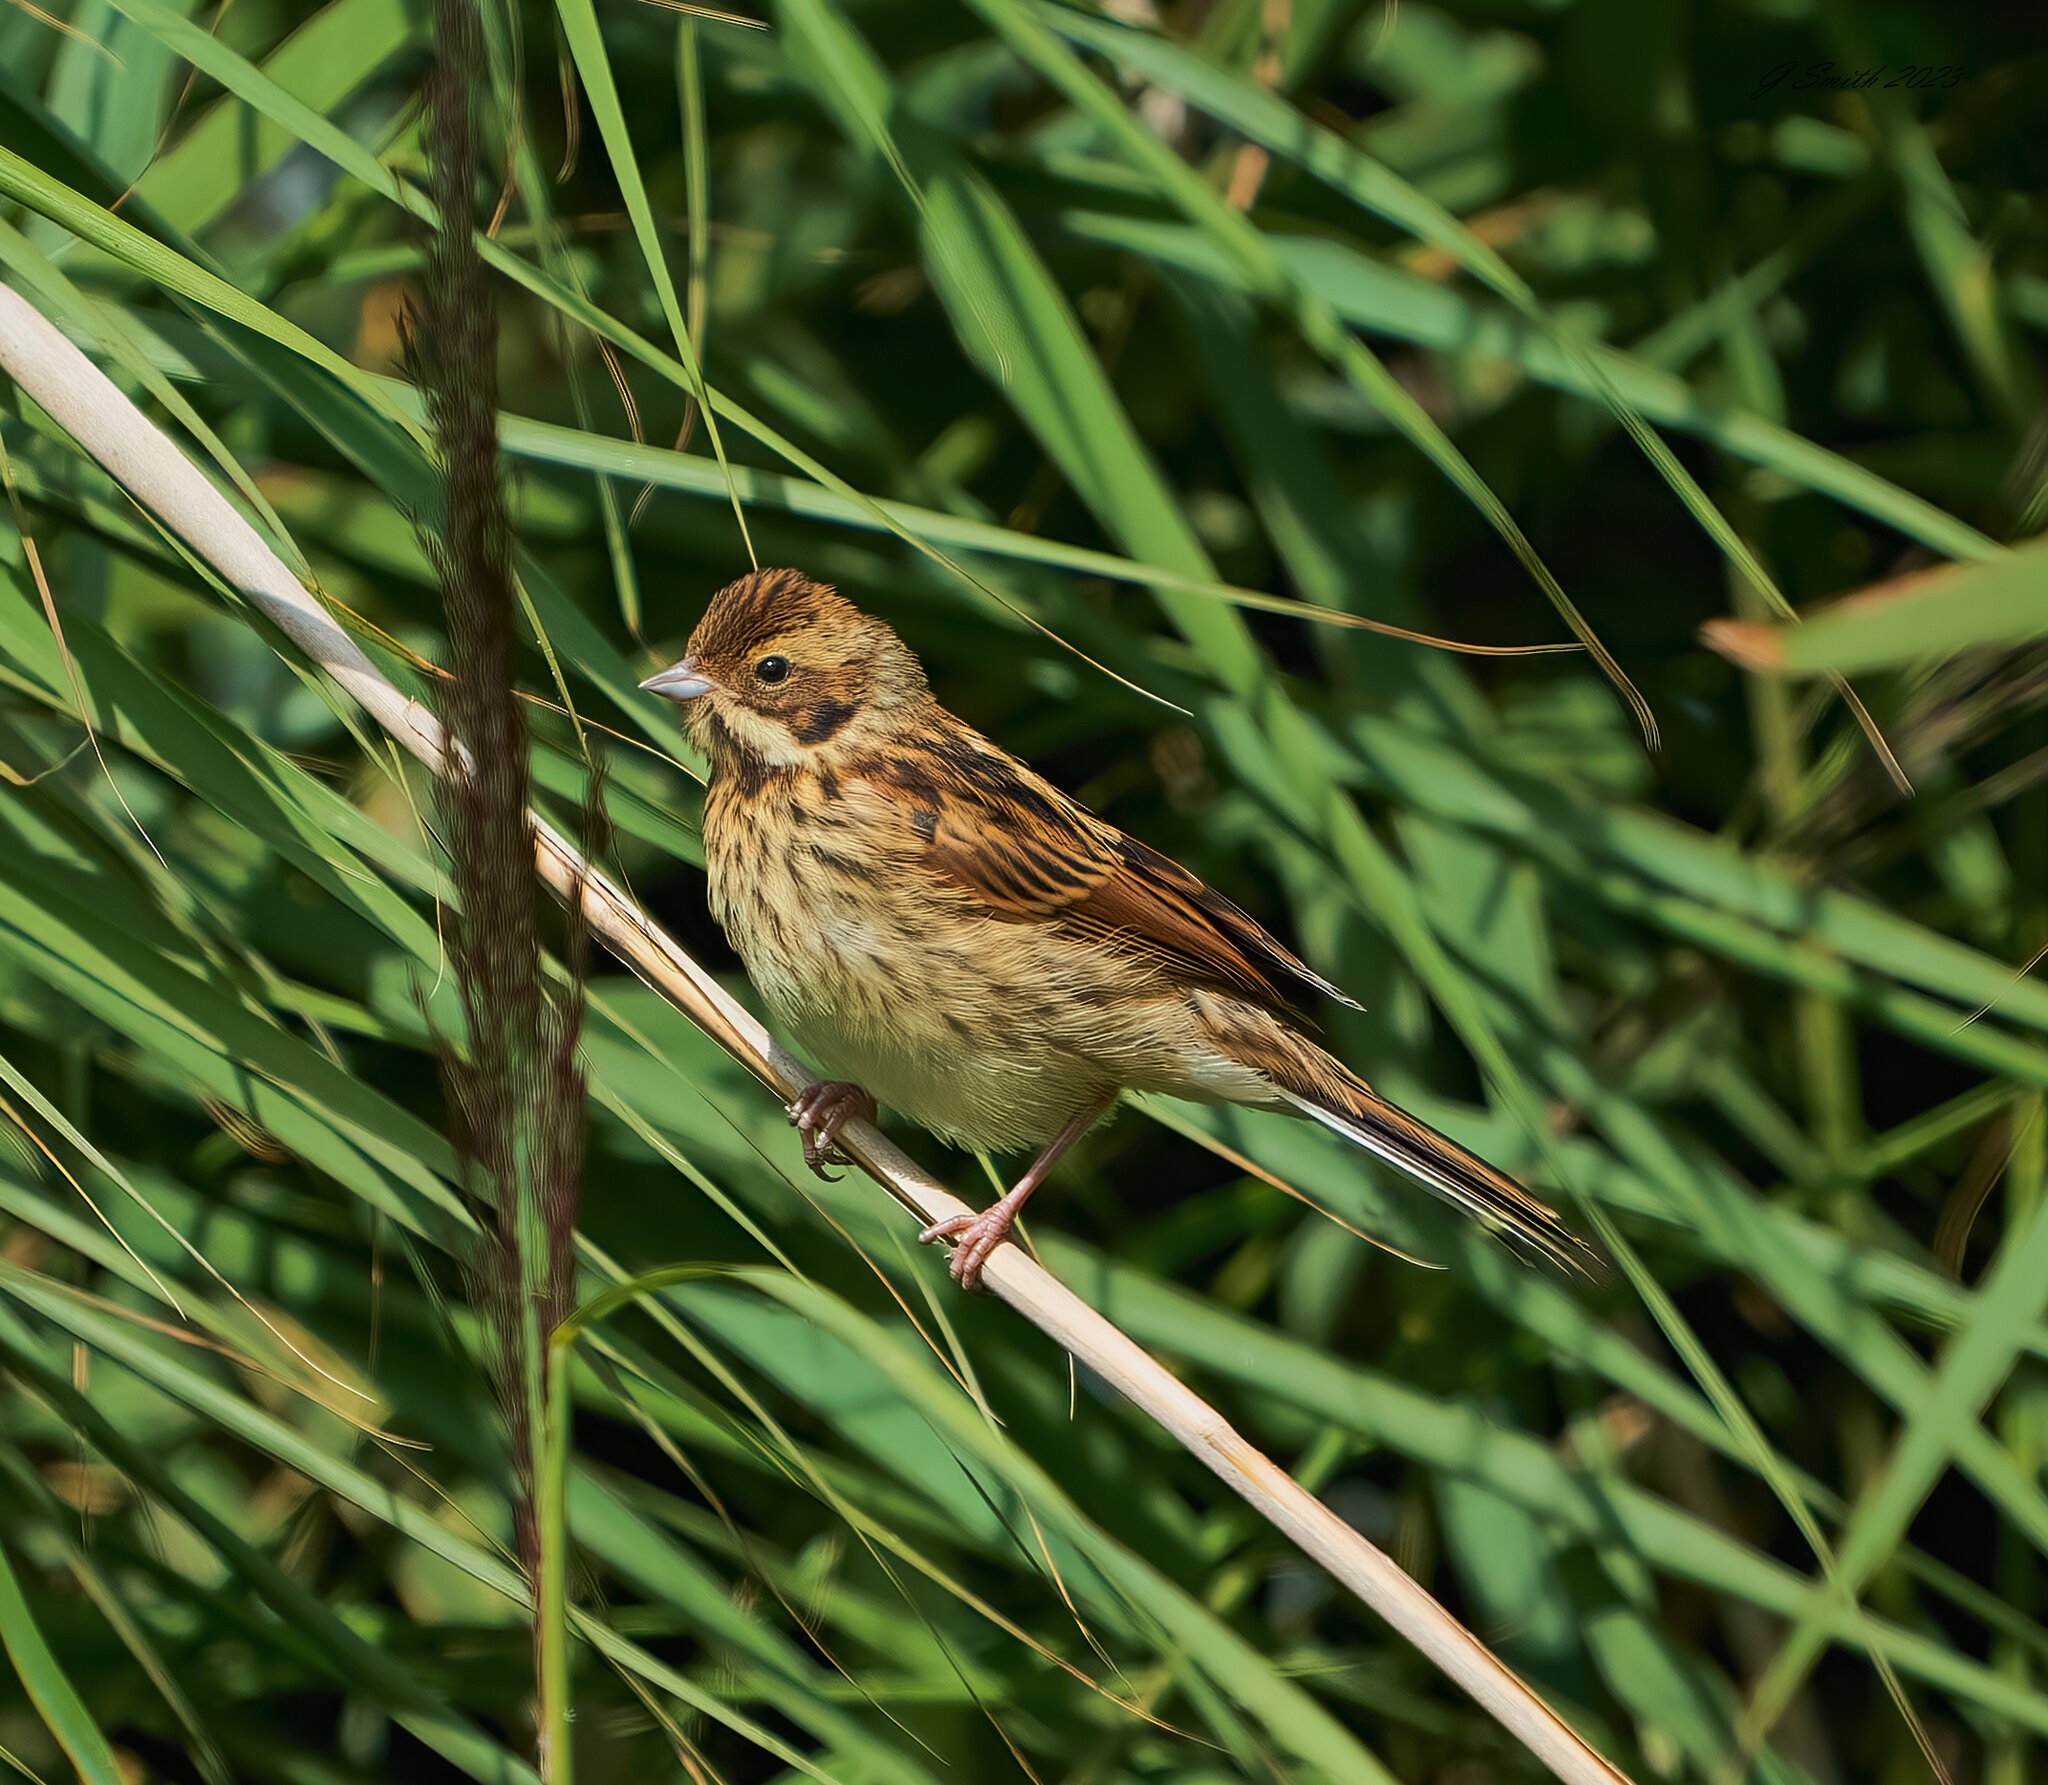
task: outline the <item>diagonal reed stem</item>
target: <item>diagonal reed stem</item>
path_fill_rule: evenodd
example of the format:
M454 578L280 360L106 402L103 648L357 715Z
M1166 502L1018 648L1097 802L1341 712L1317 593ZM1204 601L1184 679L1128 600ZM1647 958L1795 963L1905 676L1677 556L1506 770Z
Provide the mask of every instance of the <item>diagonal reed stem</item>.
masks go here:
M1178 1441L1268 1522L1401 1634L1566 1785L1629 1785L1628 1778L1595 1752L1419 1584L1234 1429L1219 1412L1018 1247L1004 1246L990 1257L983 1284L1114 1387ZM16 292L0 283L0 368L70 433L79 446L261 611L404 747L439 774L451 746L434 716L388 681L214 485L68 340ZM556 830L534 817L536 869L556 897L577 904L593 935L786 1103L816 1077ZM926 1224L975 1212L868 1124L852 1123L840 1142L866 1173Z

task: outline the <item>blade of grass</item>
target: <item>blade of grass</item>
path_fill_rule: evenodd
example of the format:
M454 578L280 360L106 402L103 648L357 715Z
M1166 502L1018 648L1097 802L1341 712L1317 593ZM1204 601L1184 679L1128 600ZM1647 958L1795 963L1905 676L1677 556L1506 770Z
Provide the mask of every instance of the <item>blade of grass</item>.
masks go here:
M4 1547L0 1545L0 1641L33 1708L77 1772L82 1785L122 1785L123 1774L107 1738L42 1634Z
M1840 1543L1840 1576L1834 1590L1855 1595L1890 1558L1960 1445L1962 1427L1975 1427L2025 1347L2024 1334L2048 1307L2048 1202L2001 1245L1961 1326L1945 1345L1918 1411L1907 1421L1886 1460L1851 1511ZM1742 1720L1745 1743L1752 1746L1770 1731L1817 1661L1826 1640L1817 1604L1810 1603L1794 1622L1767 1672L1756 1682Z
M1794 628L1726 619L1707 622L1700 633L1703 641L1746 669L1759 674L1797 676L1876 668L1898 668L1987 647L2017 646L2048 635L2048 549L2038 545L1991 562L1943 567L1894 579L1832 603Z
M678 357L692 380L693 394L703 410L710 444L722 471L729 477L725 451L700 365L700 351L693 345L659 236L591 0L556 0L556 11L606 149L642 255L656 289ZM758 560L736 489L729 492L734 516L751 564L758 569Z

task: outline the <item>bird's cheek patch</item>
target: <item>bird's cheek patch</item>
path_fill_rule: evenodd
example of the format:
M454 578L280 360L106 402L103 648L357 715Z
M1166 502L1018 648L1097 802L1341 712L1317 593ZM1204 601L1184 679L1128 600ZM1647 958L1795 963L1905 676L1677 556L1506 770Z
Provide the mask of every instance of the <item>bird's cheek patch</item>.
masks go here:
M797 739L805 745L818 745L827 742L853 718L857 710L853 704L829 697L817 702L795 732Z

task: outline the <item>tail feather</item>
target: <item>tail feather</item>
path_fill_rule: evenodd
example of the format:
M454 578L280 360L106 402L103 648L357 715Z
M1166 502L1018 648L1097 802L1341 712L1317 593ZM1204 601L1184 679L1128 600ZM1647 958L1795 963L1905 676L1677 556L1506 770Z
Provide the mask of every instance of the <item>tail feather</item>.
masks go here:
M1566 1225L1555 1211L1506 1174L1384 1098L1314 1044L1296 1037L1297 1045L1283 1061L1261 1060L1259 1064L1276 1091L1300 1112L1403 1172L1517 1247L1571 1274L1598 1281L1607 1274L1600 1254Z

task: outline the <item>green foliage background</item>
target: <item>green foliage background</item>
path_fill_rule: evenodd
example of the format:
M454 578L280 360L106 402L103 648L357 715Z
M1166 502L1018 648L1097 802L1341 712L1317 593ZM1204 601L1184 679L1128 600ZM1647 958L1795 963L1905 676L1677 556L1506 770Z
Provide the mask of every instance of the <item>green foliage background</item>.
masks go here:
M1369 1008L1329 1015L1341 1051L1394 1095L1626 1238L1631 1271L1594 1293L1534 1276L1317 1131L1161 1105L1094 1136L1032 1223L1045 1259L1450 1602L1635 1777L1710 1781L2027 1780L2044 1738L2048 989L2018 971L2048 939L2048 580L2019 543L2042 519L2043 43L2008 12L1915 4L1254 0L1070 10L1044 0L782 0L759 32L614 0L491 6L508 457L534 648L538 781L567 823L602 748L616 870L708 957L692 779L668 714L632 691L745 559L729 486L763 563L798 562L893 620L954 708L1274 922ZM0 538L0 1394L0 1747L39 1777L302 1781L527 1778L530 1659L434 1057L455 1029L419 778L11 390L0 439L64 638L60 650L20 534ZM653 995L616 974L593 986L586 1290L672 1264L701 1271L597 1325L578 1350L576 1750L588 1779L1488 1780L1534 1777L1527 1757L1175 1450L1001 1307L961 1299L873 1185L811 1182L777 1108ZM401 0L53 0L0 13L0 266L227 482L409 686L439 651L438 602L411 528L433 489L397 322L420 257L419 11ZM1949 558L1978 568L1788 646L1810 670L1842 662L1917 791L1904 799L1831 682L1751 680L1697 636ZM1271 597L1485 643L1565 639L1555 580L1656 712L1657 752L1588 657L1460 658L1272 610ZM1245 1160L1418 1259L1390 1257L1241 1168ZM1886 74L1850 94L1812 84L1819 63Z

